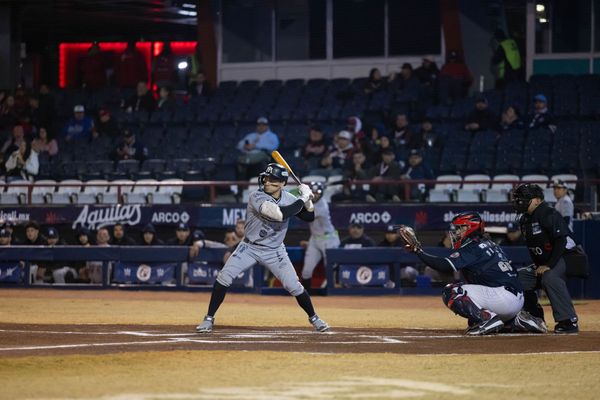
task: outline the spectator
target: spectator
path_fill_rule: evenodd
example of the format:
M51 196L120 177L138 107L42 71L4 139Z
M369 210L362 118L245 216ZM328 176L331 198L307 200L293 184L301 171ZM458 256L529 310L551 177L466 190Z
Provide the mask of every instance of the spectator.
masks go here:
M226 245L228 249L224 255L223 259L223 263L225 263L239 244L241 240L236 233L236 231L230 229L225 232L224 240L224 244Z
M422 152L417 149L411 149L407 163L401 173L401 179L406 180L431 180L436 179L430 167L423 162ZM426 184L421 183L417 185L412 184L410 192L411 199L416 200L424 201L426 196L427 188Z
M369 76L364 88L364 94L370 94L381 90L385 90L387 85L385 79L383 79L380 70L377 68L372 68L369 73Z
M148 156L148 150L146 146L141 142L136 140L136 136L134 132L130 130L125 130L123 133L123 139L115 149L112 153L112 158L117 161L121 160L125 160L132 159L137 160L141 162L145 160Z
M48 244L47 240L44 236L40 234L40 227L38 223L34 220L30 220L25 226L25 232L26 236L25 241L20 245L29 246L44 246ZM30 278L32 282L37 283L43 283L45 279L46 267L41 264L31 264L30 267Z
M496 69L496 88L500 89L505 87L507 83L517 81L521 79L522 68L521 57L517 44L513 39L509 39L503 30L497 29L494 34L497 46L492 59L492 64Z
M156 233L155 228L152 223L148 223L142 230L142 241L141 246L159 246L164 245L164 242L156 237Z
M91 245L91 232L86 228L80 228L76 233L76 245L84 246L88 246Z
M271 157L270 154L279 147L279 140L276 134L269 129L269 120L265 117L261 117L257 119L256 131L248 134L241 139L237 145L237 149L242 153L238 158L238 171L241 179L248 179L251 177L256 176L265 169Z
M74 139L90 139L94 128L94 123L91 117L85 116L85 107L82 105L76 105L73 111L74 115L64 126L63 131L64 139L68 142Z
M367 136L363 130L363 125L361 119L357 116L352 116L348 118L347 123L346 130L353 134L353 138L352 143L353 147L353 151L361 151L366 154L367 159L371 159L375 150L371 144L371 140Z
M326 152L328 147L321 127L317 125L312 125L309 130L309 137L303 149L303 157L306 161L308 170L312 170L318 168L321 160Z
M420 90L420 85L419 81L415 75L414 76L412 65L409 63L404 63L401 68L399 77L395 77L393 81L396 89L405 93L412 99L416 100L419 94Z
M147 64L143 55L136 47L135 42L129 41L127 47L124 52L117 56L115 63L115 67L116 83L119 88L134 88L138 82L146 80L148 76Z
M11 233L8 229L4 228L0 228L0 246L10 246L11 244Z
M560 213L565 221L571 232L573 232L574 206L571 198L570 198L567 184L562 180L555 180L553 183L553 192L555 197L557 201L555 205L555 209Z
M354 148L352 142L353 135L349 131L343 130L338 133L334 139L334 144L330 146L324 157L321 160L320 164L321 168L310 172L312 174L317 175L328 176L342 173L347 162L351 159Z
M530 118L528 126L530 130L541 128L548 128L552 132L556 131L556 126L554 123L553 118L549 111L547 107L548 102L546 96L542 94L537 94L534 98L534 110L533 114Z
M375 242L368 236L364 232L364 228L362 223L356 222L352 222L349 227L349 236L343 239L340 244L340 248L351 249L370 247L375 247Z
M14 151L9 157L5 164L6 172L6 176L19 177L23 179L23 180L32 181L39 171L39 160L37 151L32 148L31 141L27 140L20 143L19 149Z
M45 280L60 284L73 283L78 274L76 269L70 266L65 265L65 263L61 261L54 261L46 264L46 276ZM52 226L47 229L47 238L48 246L65 245L64 241L60 238L58 230Z
M387 225L385 234L384 239L376 246L381 247L404 247L404 243L399 237L397 232L397 228L393 225ZM410 266L405 266L400 269L400 278L407 281L414 282L418 274L418 272L414 267ZM395 288L395 269L390 267L390 280L384 284L384 287L389 288Z
M29 103L28 118L31 124L36 127L43 126L49 127L53 126L53 122L55 114L55 112L45 108L40 107L40 96L33 96L29 98Z
M501 246L526 246L526 242L522 234L519 224L515 222L508 222L506 230L506 237L498 243Z
M125 234L125 228L123 224L118 223L113 226L113 232L111 244L115 246L133 246L137 244L134 239L130 237Z
M173 53L172 54L170 43L166 42L162 51L159 55L155 57L152 66L152 74L153 82L159 87L167 86L171 87L175 87L177 82L177 61Z
M243 239L245 235L245 220L241 219L239 219L236 221L235 228L236 236L238 237L240 241L243 240Z
M79 281L88 283L97 284L102 283L103 279L103 261L87 261L86 266L79 271ZM109 247L110 235L107 228L98 228L96 235L96 246L101 247ZM106 266L110 269L110 263Z
M438 135L435 131L432 122L426 119L421 124L421 128L418 134L413 136L413 140L409 144L410 149L420 149L436 147L438 144Z
M446 64L444 64L440 72L440 102L443 104L453 104L456 99L463 98L465 97L473 81L472 75L469 69L463 61L456 49L449 52Z
M0 129L6 128L15 125L19 119L19 117L15 108L15 97L12 95L7 95L3 102L0 105Z
M190 79L188 89L188 95L192 97L199 97L210 98L213 94L213 90L206 78L205 74L203 72L199 72Z
M51 157L56 155L58 152L58 145L56 140L48 136L48 132L45 126L40 126L38 130L37 138L33 140L32 144L32 148L36 150L39 154L46 153Z
M164 86L159 88L159 99L157 103L157 110L168 112L172 113L175 109L176 105L174 97L173 92L170 87Z
M52 120L49 122L53 122L56 114L56 104L54 96L50 90L50 88L46 83L41 83L38 95L39 103L39 109L40 115L45 116L47 115ZM46 126L51 126L50 124Z
M102 54L98 43L94 42L88 50L87 54L82 57L80 66L82 81L82 87L92 90L98 89L106 85L106 74L107 64L105 56Z
M175 238L170 239L167 243L167 245L176 246L192 246L193 242L193 238L190 233L190 229L187 224L182 222L178 224L176 230L175 234L176 234Z
M15 224L15 222L11 220L5 220L0 226L1 229L4 229L9 232L10 236L10 244L14 246L15 245L20 245L21 243L18 239L13 233Z
M29 106L29 99L27 95L23 86L20 83L15 89L14 97L15 101L14 106L15 111L18 117L21 118L27 114Z
M524 129L524 124L521 117L520 113L517 107L512 105L509 105L502 114L500 124L500 131L506 131L516 129Z
M12 129L12 134L10 138L6 140L2 147L1 152L4 160L8 159L12 153L20 148L22 143L25 142L25 132L22 125L15 125Z
M130 98L123 102L123 107L126 113L136 113L140 111L144 111L150 113L154 111L156 107L156 102L151 92L149 91L147 82L143 80L137 83L136 90L136 94L130 97Z
M488 107L488 103L486 97L480 96L476 98L474 110L467 116L465 130L470 132L483 131L493 129L497 126L498 121L497 117Z
M395 118L391 133L391 137L396 147L401 148L406 148L413 139L413 134L409 126L409 121L407 115L404 113L398 113Z
M426 56L422 58L422 62L421 66L417 68L414 72L415 77L418 79L421 84L433 88L435 88L437 84L440 72L439 69L432 56Z
M396 153L396 147L394 142L390 138L387 134L385 134L380 136L379 140L379 144L376 149L377 150L372 156L369 160L369 165L379 164L382 160L382 153L387 150L391 150L392 152Z
M116 120L112 116L110 111L106 108L101 108L98 112L98 120L95 126L95 136L108 138L113 139L117 137L119 132L118 124Z
M352 182L355 180L367 180L367 168L368 168L366 156L361 152L357 152L352 154L352 163L346 163L343 174L344 178L347 182L344 186L341 193L337 193L332 196L332 201L336 202L349 200L364 201L366 194L362 185L357 185Z
M197 256L202 248L226 248L227 246L223 243L206 239L206 237L203 231L198 229L193 232L192 237L192 244L189 251L189 257L193 258Z
M401 172L399 165L395 161L395 154L391 149L387 149L382 152L382 161L378 164L374 166L368 171L367 175L370 180L374 182L391 181L400 180ZM397 202L401 201L399 196L398 185L396 184L378 184L376 185L370 185L370 193L366 195L366 200L369 202L377 202L392 201Z

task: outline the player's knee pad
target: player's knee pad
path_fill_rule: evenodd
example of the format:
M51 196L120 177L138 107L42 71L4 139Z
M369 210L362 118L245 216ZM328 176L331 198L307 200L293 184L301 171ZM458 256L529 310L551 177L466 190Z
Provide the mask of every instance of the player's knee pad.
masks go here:
M480 323L487 319L489 313L486 311L478 307L470 298L466 290L460 284L449 284L444 289L442 295L443 300L447 307L453 311L456 314L468 319L474 323Z

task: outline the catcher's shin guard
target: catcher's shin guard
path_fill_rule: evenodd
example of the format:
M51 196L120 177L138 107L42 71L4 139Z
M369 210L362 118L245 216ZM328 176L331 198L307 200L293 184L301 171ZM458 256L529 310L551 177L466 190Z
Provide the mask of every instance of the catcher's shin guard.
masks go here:
M461 285L453 284L449 284L443 289L442 297L445 305L455 313L469 320L469 324L478 325L490 318L490 313L487 311L478 307L469 297L466 290L463 289Z
M537 293L535 290L524 290L524 304L523 309L533 316L540 319L544 322L544 311L542 307L539 303Z

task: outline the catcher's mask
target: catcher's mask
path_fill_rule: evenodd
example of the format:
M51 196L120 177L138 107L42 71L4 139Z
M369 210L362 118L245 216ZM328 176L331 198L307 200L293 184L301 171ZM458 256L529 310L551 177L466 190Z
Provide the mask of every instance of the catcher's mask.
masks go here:
M474 236L481 236L484 232L484 223L480 215L476 212L472 212L464 212L459 214L454 217L450 225L449 232L453 248L458 249L462 246L467 239Z
M526 213L532 200L535 198L539 198L540 200L544 200L544 193L541 187L536 184L522 184L512 191L512 204L514 209L519 213Z

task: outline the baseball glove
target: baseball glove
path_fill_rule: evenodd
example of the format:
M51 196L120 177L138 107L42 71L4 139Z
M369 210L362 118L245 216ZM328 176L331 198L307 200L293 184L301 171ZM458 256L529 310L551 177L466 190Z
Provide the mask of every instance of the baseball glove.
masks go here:
M403 225L397 226L397 231L401 239L404 243L404 248L411 252L417 252L421 250L421 245L418 239L417 239L415 231L411 227Z

